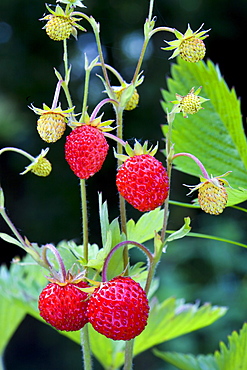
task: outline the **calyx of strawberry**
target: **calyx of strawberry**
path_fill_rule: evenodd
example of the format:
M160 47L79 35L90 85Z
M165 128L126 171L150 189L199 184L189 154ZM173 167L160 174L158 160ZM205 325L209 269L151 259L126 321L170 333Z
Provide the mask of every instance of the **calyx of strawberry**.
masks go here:
M77 127L85 125L92 126L102 131L103 132L107 132L111 131L115 129L116 128L111 126L111 124L115 121L113 120L101 121L104 113L103 113L98 117L90 117L88 113L86 112L84 115L84 117L83 122L73 121L72 121L68 124L72 129Z
M115 148L114 151L114 156L118 159L124 162L125 161L130 157L132 157L138 155L148 154L152 156L153 156L157 153L158 147L158 143L154 146L156 147L150 146L152 147L148 148L148 141L145 141L143 145L141 145L136 139L135 141L134 148L131 148L131 147L127 141L124 146L127 155L121 154L116 153Z

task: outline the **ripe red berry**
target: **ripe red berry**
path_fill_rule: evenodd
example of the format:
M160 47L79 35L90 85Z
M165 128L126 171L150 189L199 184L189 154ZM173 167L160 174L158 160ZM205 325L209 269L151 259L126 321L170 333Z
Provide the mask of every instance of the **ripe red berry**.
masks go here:
M87 310L88 312L88 319L96 331L114 340L129 340L140 334L146 326L149 312L148 302L145 291L141 288L140 284L128 277L117 277L108 282L102 283L102 285L94 291L90 298Z
M87 179L92 176L101 169L105 159L108 152L109 146L102 131L96 127L88 125L84 125L74 128L71 133L67 136L65 146L65 157L72 171L81 179Z
M87 311L86 311L88 303L88 294L77 288L78 287L83 288L88 287L87 283L82 281L78 283L68 283L65 285L60 285L56 283L49 283L42 291L39 297L38 308L39 306L40 315L44 320L58 330L65 331L75 331L79 330L88 322Z
M130 157L122 164L118 171L116 181L117 187L119 192L125 199L128 202L135 208L143 212L152 210L163 204L168 195L169 186L169 182L167 173L161 162L149 154L143 154Z

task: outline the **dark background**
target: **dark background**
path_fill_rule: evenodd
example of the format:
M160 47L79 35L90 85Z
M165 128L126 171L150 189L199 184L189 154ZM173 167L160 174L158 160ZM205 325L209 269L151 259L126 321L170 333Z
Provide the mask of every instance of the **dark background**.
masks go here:
M32 103L41 109L43 103L51 105L56 83L53 66L63 74L62 55L62 43L50 40L42 28L44 24L38 20L46 11L43 1L17 0L1 0L0 9L0 147L13 146L26 150L36 157L42 148L51 147L48 156L54 168L48 178L39 178L30 173L19 176L29 161L15 153L3 153L0 163L0 181L5 193L6 207L11 218L22 234L27 236L30 241L42 244L49 242L57 243L63 239L81 242L80 198L78 180L70 170L64 158L64 146L65 136L55 144L49 145L40 139L36 130L37 116L27 107ZM197 239L188 238L172 244L159 266L157 273L162 279L158 297L162 300L172 295L193 302L197 299L219 305L228 305L230 309L228 315L209 328L167 343L159 348L166 350L187 351L195 354L212 352L217 349L219 340L224 340L234 329L239 330L245 320L246 274L245 263L246 251L237 246ZM205 40L208 58L220 66L221 72L229 86L234 87L241 100L244 125L246 121L246 61L244 57L246 38L244 33L247 19L247 3L243 0L232 2L224 0L172 0L166 1L156 0L154 13L157 17L156 27L163 25L176 28L184 33L189 22L194 32L204 22L204 29L211 28L210 37ZM137 48L136 43L142 35L143 23L148 13L148 0L127 0L120 2L113 0L92 0L87 2L85 12L92 15L101 25L101 35L106 61L120 71L128 83L131 79L136 63L131 51ZM28 317L21 325L6 350L6 369L81 369L80 348L48 327ZM161 149L163 145L160 125L165 123L165 116L160 105L161 94L160 89L165 87L172 61L167 61L171 53L162 51L163 39L174 39L167 33L158 33L152 39L148 53L143 65L145 81L139 88L140 98L139 108L124 115L124 126L125 139L147 139L154 144L159 140ZM227 209L222 216L216 218L198 211L171 206L170 226L171 230L180 227L186 215L192 218L193 231L212 234L246 243L246 220L244 215L237 210ZM100 233L97 213L98 207L97 191L102 192L109 205L111 220L118 215L117 193L114 179L116 166L111 150L102 170L87 182L90 219L90 241L100 243ZM73 38L69 42L69 54L72 67L71 89L78 112L82 103L84 51L90 60L96 56L93 35L89 26L82 22L89 32L79 34L78 43ZM174 171L170 198L186 202L186 190L181 184L195 184L197 180ZM89 114L102 97L103 86L94 72L91 77ZM163 363L148 352L137 358L135 368L143 369L142 360L149 369L164 369ZM1 242L1 260L8 264L20 250L11 245ZM128 216L136 219L140 214L128 206ZM105 118L115 118L109 105L105 110ZM0 231L10 232L1 219ZM159 153L157 157L164 162L164 157Z

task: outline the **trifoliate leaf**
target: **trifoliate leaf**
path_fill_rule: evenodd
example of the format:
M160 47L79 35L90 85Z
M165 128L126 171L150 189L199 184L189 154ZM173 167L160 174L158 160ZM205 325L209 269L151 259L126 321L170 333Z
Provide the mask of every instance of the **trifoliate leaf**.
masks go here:
M163 90L162 93L164 100L162 103L165 113L168 107L169 113L172 109L172 105L171 101L174 100L175 94L186 95L192 87L202 86L201 95L205 98L210 99L198 113L189 116L189 118L183 118L182 114L176 114L173 124L172 137L175 153L182 152L187 152L192 154L199 158L206 168L209 174L215 176L220 175L228 171L233 171L229 176L229 183L234 188L247 188L247 143L243 126L239 100L234 89L229 89L225 81L221 75L219 68L210 61L206 63L202 61L195 64L185 62L179 57L177 63L172 65L171 72L171 77L167 80L168 90ZM180 156L174 161L175 167L181 171L196 176L200 176L200 170L193 160ZM165 135L168 132L167 125L163 125L163 131Z

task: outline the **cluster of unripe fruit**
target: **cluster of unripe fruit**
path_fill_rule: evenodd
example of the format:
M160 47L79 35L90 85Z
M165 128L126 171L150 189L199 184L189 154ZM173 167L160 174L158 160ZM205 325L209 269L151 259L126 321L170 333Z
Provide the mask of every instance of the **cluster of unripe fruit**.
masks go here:
M145 292L140 285L130 277L126 277L118 276L107 282L103 282L90 293L82 290L90 287L86 281L58 283L60 282L51 282L42 291L39 298L39 309L41 317L48 323L58 330L65 331L76 331L82 329L89 321L96 331L113 340L128 340L132 339L141 333L146 326L149 312L148 300Z

